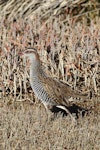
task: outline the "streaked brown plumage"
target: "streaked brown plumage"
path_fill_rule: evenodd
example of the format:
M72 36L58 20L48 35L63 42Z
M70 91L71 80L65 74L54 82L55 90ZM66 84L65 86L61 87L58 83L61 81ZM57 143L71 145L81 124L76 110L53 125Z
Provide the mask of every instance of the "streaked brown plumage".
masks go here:
M39 56L36 50L29 48L23 52L24 53L22 54L30 60L30 83L33 90L33 91L38 99L43 103L45 107L50 109L54 106L55 106L64 110L68 113L69 113L71 117L73 117L72 116L68 110L66 109L66 105L67 107L70 105L70 101L68 99L71 97L77 97L86 98L87 95L84 95L78 92L73 90L70 86L60 81L59 81L47 76L45 72L43 71L40 60Z

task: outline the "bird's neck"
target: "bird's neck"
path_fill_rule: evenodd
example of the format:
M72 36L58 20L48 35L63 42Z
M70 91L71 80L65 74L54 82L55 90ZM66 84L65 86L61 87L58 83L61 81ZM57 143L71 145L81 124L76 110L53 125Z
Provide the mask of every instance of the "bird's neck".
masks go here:
M31 61L30 64L31 62L30 67L30 78L35 78L33 77L38 78L41 74L41 76L45 76L45 74L42 68L40 61L33 62L31 59Z

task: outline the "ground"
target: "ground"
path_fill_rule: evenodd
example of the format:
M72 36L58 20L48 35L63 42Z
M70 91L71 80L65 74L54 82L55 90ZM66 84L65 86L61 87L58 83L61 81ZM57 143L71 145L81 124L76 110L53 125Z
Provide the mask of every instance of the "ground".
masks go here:
M8 101L6 97L4 100L5 102L0 103L0 117L1 115L0 124L0 146L2 150L13 150L11 149L18 150L49 150L71 150L75 149L80 150L99 150L100 145L99 141L100 135L100 124L99 109L96 111L92 108L90 112L86 113L83 118L80 113L78 118L74 123L68 115L63 117L60 112L55 118L51 120L48 120L48 119L45 108L39 102L31 103L30 101L16 102L11 101L13 100ZM91 99L91 103L92 105L89 107L93 106L93 101ZM87 102L87 107L88 106L89 102ZM98 98L96 101L98 102Z

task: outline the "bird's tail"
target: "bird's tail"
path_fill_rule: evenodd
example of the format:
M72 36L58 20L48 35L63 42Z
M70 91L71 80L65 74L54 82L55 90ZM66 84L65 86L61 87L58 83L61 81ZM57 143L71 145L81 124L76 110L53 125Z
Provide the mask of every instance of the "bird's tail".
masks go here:
M71 90L73 91L71 92L72 94L73 99L74 98L78 98L76 97L80 98L85 99L89 98L90 93L88 92L89 93L84 93L84 94L78 91Z

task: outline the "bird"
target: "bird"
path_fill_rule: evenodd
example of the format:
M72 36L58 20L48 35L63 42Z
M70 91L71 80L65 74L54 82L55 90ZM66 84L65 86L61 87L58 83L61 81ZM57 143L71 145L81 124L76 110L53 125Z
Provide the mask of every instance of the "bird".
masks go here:
M27 48L25 51L21 52L21 55L25 57L25 58L29 60L30 64L30 83L33 91L35 95L43 104L47 110L52 110L53 107L60 108L60 109L65 111L66 113L70 115L70 117L74 120L72 115L66 107L68 107L70 104L69 98L71 97L75 98L77 97L82 98L86 98L87 95L86 94L82 94L79 92L74 90L67 84L66 83L53 78L53 77L48 76L45 72L43 68L42 63L41 63L39 55L36 49L32 48Z

